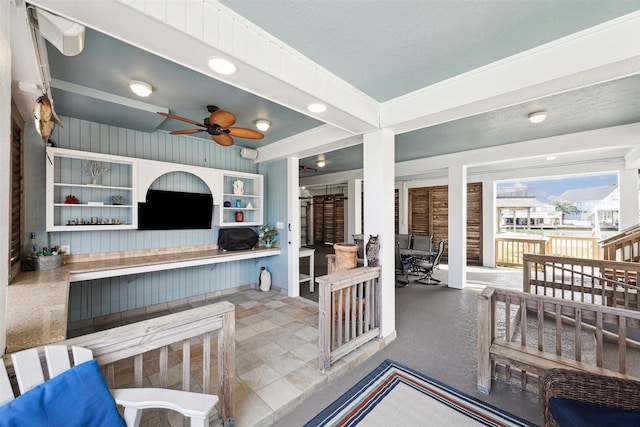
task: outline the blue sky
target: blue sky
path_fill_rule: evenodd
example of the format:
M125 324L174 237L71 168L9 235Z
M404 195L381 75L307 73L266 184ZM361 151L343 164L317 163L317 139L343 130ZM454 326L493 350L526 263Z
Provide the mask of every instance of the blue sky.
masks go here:
M617 186L618 178L616 173L607 173L605 174L564 177L542 179L528 180L504 181L497 184L498 188L524 187L535 189L536 198L540 201L546 203L550 203L550 196L558 196L567 190L574 189L581 189L616 184Z

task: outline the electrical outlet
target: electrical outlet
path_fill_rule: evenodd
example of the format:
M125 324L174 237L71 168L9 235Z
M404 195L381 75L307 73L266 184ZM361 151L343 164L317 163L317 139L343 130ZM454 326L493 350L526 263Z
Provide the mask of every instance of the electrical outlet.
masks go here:
M66 254L70 254L70 245L62 245L61 247L61 251L65 253Z
M279 229L283 229L284 227L284 223L282 222L276 222L276 228Z

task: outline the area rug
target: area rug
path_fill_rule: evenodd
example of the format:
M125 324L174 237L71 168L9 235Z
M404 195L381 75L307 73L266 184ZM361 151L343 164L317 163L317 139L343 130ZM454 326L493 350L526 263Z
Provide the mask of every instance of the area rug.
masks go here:
M449 387L418 372L390 360L386 360L346 393L306 424L306 427L317 426L452 426L458 427L471 426L536 426L526 421Z

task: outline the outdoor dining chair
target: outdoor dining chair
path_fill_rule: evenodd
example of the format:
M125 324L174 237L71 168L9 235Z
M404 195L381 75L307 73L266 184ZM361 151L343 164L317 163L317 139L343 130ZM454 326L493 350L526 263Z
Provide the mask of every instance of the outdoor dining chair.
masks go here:
M439 264L445 248L446 239L439 241L438 250L435 257L433 261L425 260L418 260L414 261L413 266L414 270L420 275L416 281L417 282L423 284L429 285L433 282L440 283L441 281L433 277L433 273L435 269L439 267Z

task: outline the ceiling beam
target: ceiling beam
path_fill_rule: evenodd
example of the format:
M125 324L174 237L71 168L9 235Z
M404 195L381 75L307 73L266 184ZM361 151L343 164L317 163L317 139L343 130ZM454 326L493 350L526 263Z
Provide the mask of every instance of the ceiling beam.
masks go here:
M384 103L381 107L381 127L386 127L398 134L455 120L595 84L640 73L640 12L636 12L515 55Z

